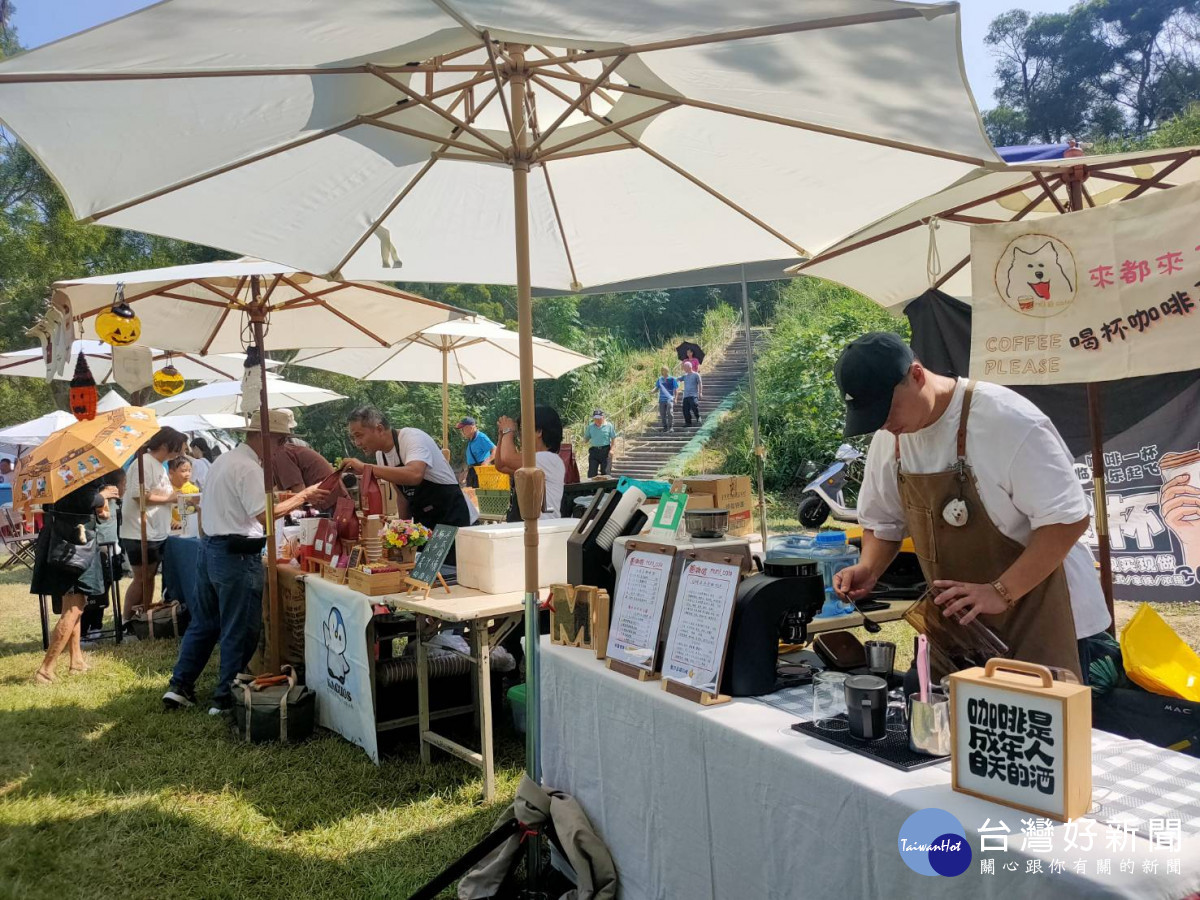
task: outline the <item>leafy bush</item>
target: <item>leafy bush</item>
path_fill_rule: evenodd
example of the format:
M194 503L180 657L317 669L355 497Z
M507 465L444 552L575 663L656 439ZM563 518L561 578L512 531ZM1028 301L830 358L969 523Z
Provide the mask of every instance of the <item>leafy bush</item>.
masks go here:
M908 336L908 321L894 316L861 295L842 286L812 278L801 278L789 285L779 306L776 322L769 334L767 345L756 353L756 379L761 437L767 453L763 484L768 491L784 491L803 479L809 467L829 462L843 439L844 405L833 378L833 365L848 342L868 331L887 330ZM719 429L714 443L725 448L724 472L752 474L754 470L753 441L748 397L744 393L734 412Z

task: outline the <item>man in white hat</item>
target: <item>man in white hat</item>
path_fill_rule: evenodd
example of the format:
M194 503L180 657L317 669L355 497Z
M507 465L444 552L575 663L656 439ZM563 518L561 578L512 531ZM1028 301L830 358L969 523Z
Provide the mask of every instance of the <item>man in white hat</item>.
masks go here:
M208 710L211 716L232 708L231 686L235 676L245 669L257 645L262 625L261 610L264 579L262 552L265 546L265 499L260 418L255 414L242 444L217 458L208 473L203 498L203 535L197 561L197 599L191 610L191 622L183 638L169 687L162 700L168 710L195 706L194 685L218 642L221 648L219 678ZM308 502L318 506L326 501L328 493L313 485L274 505L275 516L282 517ZM267 426L276 450L294 429L295 421L290 409L270 411Z
M320 454L295 437L295 417L290 409L279 409L272 411L272 417L278 417L279 428L286 431L278 436L273 449L273 467L275 487L280 490L298 493L308 487L322 482L334 472L334 467ZM340 481L330 493L325 503L317 508L324 509L334 506L339 496L348 496ZM251 418L250 431L260 430L260 419L257 411Z

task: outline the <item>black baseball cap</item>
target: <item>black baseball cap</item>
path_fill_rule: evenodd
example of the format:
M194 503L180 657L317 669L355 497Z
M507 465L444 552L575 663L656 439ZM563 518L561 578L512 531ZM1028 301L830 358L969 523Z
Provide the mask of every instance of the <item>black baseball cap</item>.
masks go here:
M846 405L846 421L844 434L848 437L870 433L879 430L888 418L895 388L907 375L915 358L912 348L894 332L872 332L857 338L845 348L834 367L834 375Z

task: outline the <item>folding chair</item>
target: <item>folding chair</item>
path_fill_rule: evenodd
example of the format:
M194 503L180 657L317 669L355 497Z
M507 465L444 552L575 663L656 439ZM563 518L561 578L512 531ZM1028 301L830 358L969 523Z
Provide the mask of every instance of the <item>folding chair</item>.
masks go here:
M9 554L0 564L0 571L4 571L21 564L32 570L34 561L34 554L37 537L26 531L24 521L14 517L12 506L0 507L0 541Z

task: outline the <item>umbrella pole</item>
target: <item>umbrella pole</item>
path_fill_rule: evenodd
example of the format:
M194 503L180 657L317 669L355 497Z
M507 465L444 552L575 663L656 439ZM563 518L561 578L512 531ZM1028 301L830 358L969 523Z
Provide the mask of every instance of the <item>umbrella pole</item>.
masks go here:
M266 583L268 598L267 647L266 664L268 673L279 672L282 641L282 620L277 579L277 552L274 534L274 481L273 448L270 434L268 389L265 364L264 327L265 314L259 300L259 276L251 276L251 289L253 301L250 314L254 340L263 370L260 388L260 427L265 498L264 532L266 539L267 561Z
M1115 616L1112 583L1112 568L1106 490L1106 468L1104 460L1104 445L1099 385L1090 382L1086 387L1092 448L1092 463L1094 494L1094 521L1099 555L1100 579L1110 618L1109 632L1115 634ZM1064 172L1064 180L1067 184L1070 211L1083 210L1082 179L1087 171L1081 168Z
M147 494L145 486L144 455L144 448L139 448L137 459L139 490L139 506L141 565L140 569L143 607L147 610L147 621L149 621L149 608L152 604L153 577L148 577L148 567L147 508Z
M536 433L534 417L534 397L531 282L528 207L528 161L525 107L526 80L523 48L512 47L511 114L515 139L513 170L515 243L518 314L522 467L517 473L518 504L525 526L525 652L527 695L526 730L527 776L536 783L540 783L540 749L538 521L544 493L544 478L536 466ZM528 891L541 884L541 839L534 834L529 841L527 860Z
M444 456L449 460L448 435L448 409L449 405L448 394L448 350L443 347L442 352L442 447Z
M741 265L741 290L745 345L747 355L748 377L751 411L760 525L763 553L767 551L768 529L765 503L764 482L764 465L765 449L760 439L754 360L747 285L744 265Z

